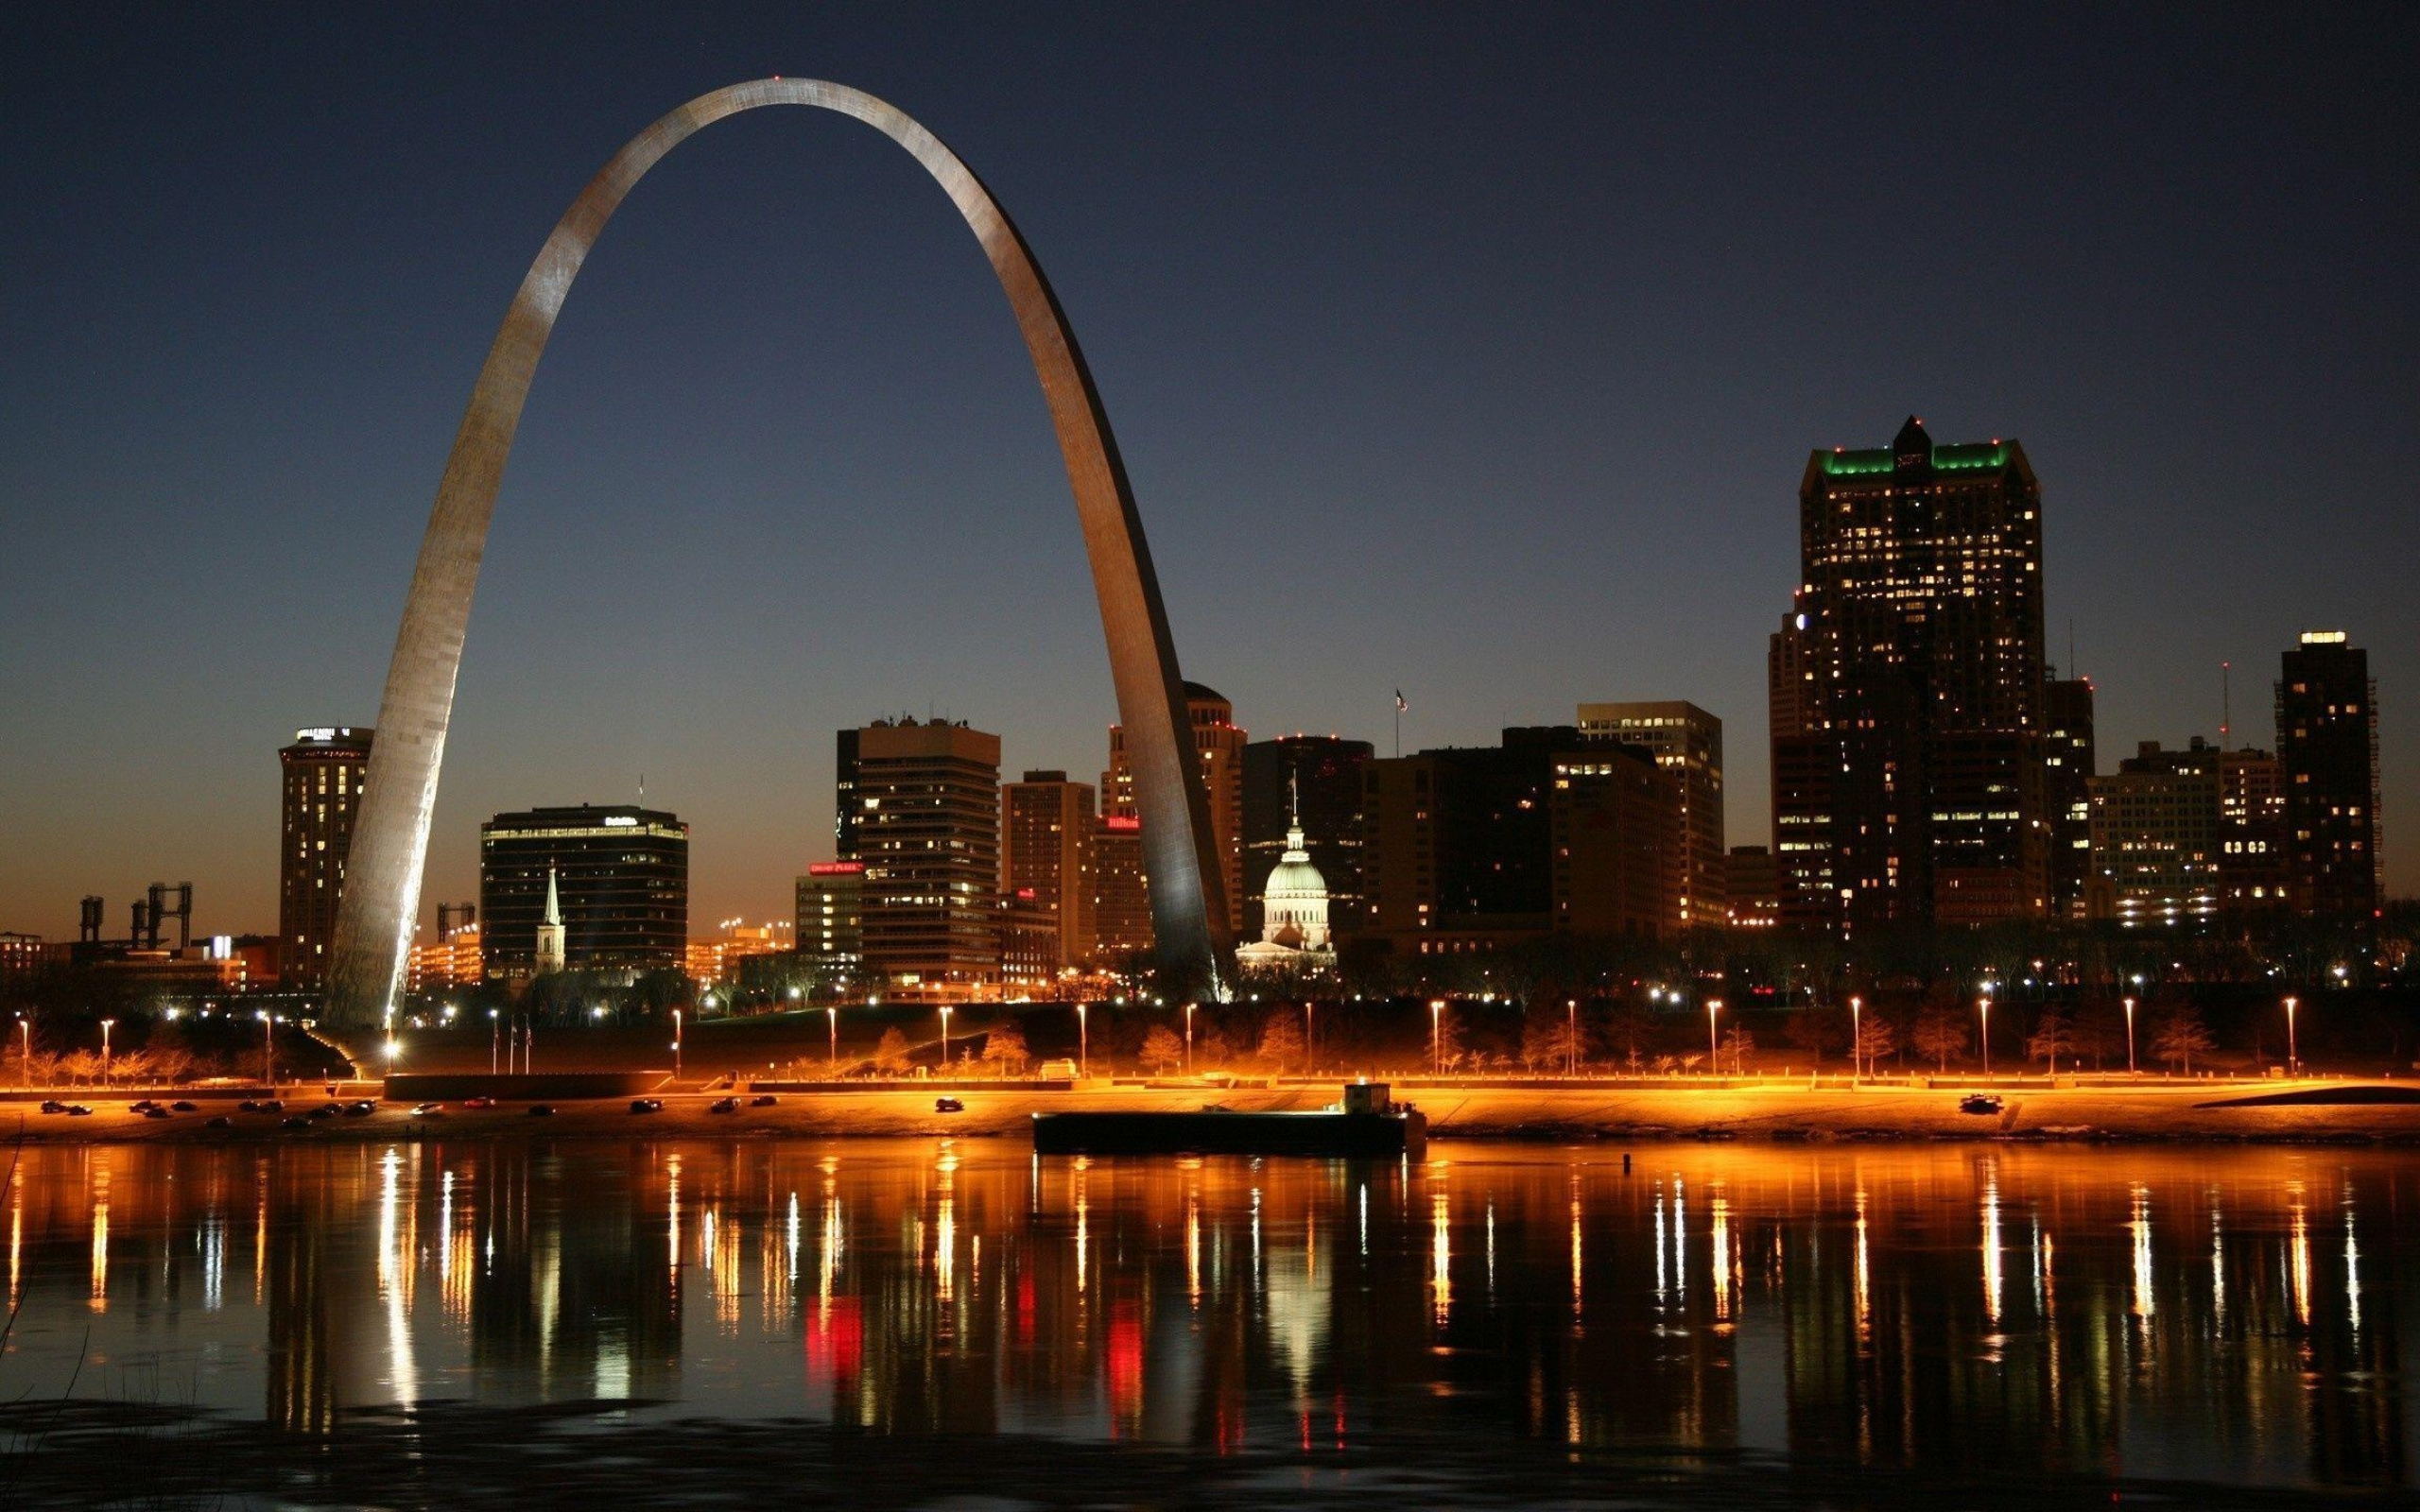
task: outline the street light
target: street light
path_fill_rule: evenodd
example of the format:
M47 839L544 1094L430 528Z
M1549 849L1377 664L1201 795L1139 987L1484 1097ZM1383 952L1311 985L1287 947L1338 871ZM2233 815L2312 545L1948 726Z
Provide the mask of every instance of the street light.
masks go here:
M114 1022L113 1019L104 1019L99 1022L102 1033L102 1082L105 1090L110 1082L111 1039L111 1030Z
M2135 1016L2136 999L2131 995L2122 1000L2126 1024L2130 1076L2137 1074L2135 1038Z
M1304 1069L1306 1075L1311 1074L1313 1066L1314 1023L1314 1003L1307 998L1303 1005L1305 1020Z
M1083 1002L1080 1001L1075 1005L1080 1025L1080 1077L1088 1079L1088 1028L1087 1006Z
M1432 1074L1442 1074L1442 1013L1445 1005L1443 999L1434 999L1429 1005L1432 1015Z
M1988 1081L1991 1074L1991 1069L1988 1032L1988 1018L1991 1000L1987 994L1978 999L1980 1022L1980 1032L1983 1065L1983 1074Z
M829 1032L830 1058L835 1073L837 1073L837 1003L827 1005L827 1017Z
M671 1047L675 1053L675 1077L676 1083L682 1074L683 1011L676 1006L672 1011L675 1027L675 1037Z
M1861 1028L1861 998L1853 994L1849 1001L1852 1011L1853 1031L1852 1040L1852 1082L1854 1086L1860 1080L1863 1069Z
M2295 1021L2297 1005L2297 998L2289 995L2283 1000L2288 1020L2290 1047L2289 1061L2290 1074L2299 1075L2299 1062L2296 1045Z
M1716 1019L1723 1005L1721 999L1709 999L1707 1003L1709 1021L1709 1074L1713 1074L1719 1068L1719 1051L1716 1036Z
M1184 1006L1184 1068L1186 1075L1191 1075L1194 1034L1193 1021L1197 1004L1188 1001Z
M25 1085L29 1091L32 1086L30 1071L30 1022L25 1015L19 1014L17 1020L21 1034L22 1076Z
M1566 999L1567 1026L1566 1048L1566 1076L1576 1077L1579 1042L1576 1025L1576 999Z

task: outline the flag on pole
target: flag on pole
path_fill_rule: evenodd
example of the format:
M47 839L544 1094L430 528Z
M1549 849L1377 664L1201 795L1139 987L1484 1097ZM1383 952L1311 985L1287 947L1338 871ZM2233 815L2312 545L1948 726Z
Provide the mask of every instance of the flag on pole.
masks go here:
M1408 711L1408 703L1399 687L1394 694L1395 707L1398 713Z

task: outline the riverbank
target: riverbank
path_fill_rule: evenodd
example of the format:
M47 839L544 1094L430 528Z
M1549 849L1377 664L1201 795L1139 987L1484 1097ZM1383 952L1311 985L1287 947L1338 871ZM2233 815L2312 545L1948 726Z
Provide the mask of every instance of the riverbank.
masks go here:
M1981 1115L1962 1110L1959 1089L1765 1082L1686 1086L1589 1082L1510 1087L1395 1083L1396 1096L1413 1101L1429 1116L1431 1138L1586 1142L1705 1139L1782 1142L1896 1141L2316 1142L2420 1143L2420 1084L2271 1081L1999 1088L2000 1108ZM448 1103L436 1116L415 1117L406 1104L382 1102L368 1115L318 1118L305 1129L283 1130L280 1116L243 1113L219 1099L196 1099L199 1110L154 1120L129 1111L125 1101L82 1098L92 1116L40 1115L30 1104L0 1104L0 1138L21 1137L28 1143L335 1143L450 1138L716 1138L956 1137L1028 1140L1031 1115L1042 1111L1310 1110L1336 1100L1333 1083L1227 1089L1098 1083L1026 1088L934 1083L912 1089L782 1091L773 1105L713 1112L722 1091L666 1091L660 1112L634 1115L625 1098L553 1102L551 1115L534 1116L523 1101L477 1110ZM288 1100L286 1114L307 1111L320 1100L317 1088L307 1100ZM940 1096L957 1098L963 1110L937 1112ZM346 1090L346 1096L376 1098L373 1085ZM211 1129L205 1121L223 1111L233 1126Z

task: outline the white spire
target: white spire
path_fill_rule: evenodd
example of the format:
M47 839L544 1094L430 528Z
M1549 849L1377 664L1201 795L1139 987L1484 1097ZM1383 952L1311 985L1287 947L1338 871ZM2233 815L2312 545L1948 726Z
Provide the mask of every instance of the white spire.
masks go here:
M565 930L561 918L556 869L550 865L544 916L537 929L534 966L535 974L542 975L562 971L566 968L565 948Z
M560 927L562 923L559 902L556 868L550 866L543 922L546 925Z

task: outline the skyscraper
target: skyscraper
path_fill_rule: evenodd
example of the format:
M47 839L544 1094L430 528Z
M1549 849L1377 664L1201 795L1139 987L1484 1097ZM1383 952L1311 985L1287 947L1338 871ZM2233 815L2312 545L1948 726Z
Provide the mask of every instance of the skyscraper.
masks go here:
M2116 920L2127 928L2203 923L2217 914L2220 899L2221 786L2220 753L2196 735L2185 751L2164 750L2157 742L2141 743L2136 756L2121 761L2117 774L2089 779L2093 876L2087 894L2090 918Z
M2050 914L2059 919L2080 919L2085 915L2084 894L2092 872L2090 779L2097 774L2093 686L2087 679L2051 679L2045 682L2046 792L2049 813Z
M1139 953L1150 951L1154 939L1138 818L1109 814L1098 817L1095 833L1096 896L1094 961L1102 966L1119 968Z
M1245 888L1243 936L1253 940L1266 936L1265 891L1269 876L1284 858L1297 801L1307 861L1324 879L1328 927L1342 934L1358 925L1362 902L1361 867L1362 766L1374 755L1370 743L1329 736L1295 735L1253 742L1242 747L1241 804Z
M1047 969L1053 973L1088 963L1096 949L1095 795L1092 785L1068 781L1063 771L1027 771L1021 782L1002 785L1002 889L1011 901L1046 917L1053 942Z
M1578 725L1583 738L1641 747L1677 780L1683 867L1680 878L1679 928L1722 926L1726 921L1722 721L1690 702L1672 701L1583 703L1578 706Z
M1242 859L1242 754L1249 734L1235 724L1232 703L1224 696L1201 684L1186 680L1183 685L1195 748L1200 758L1213 835L1222 864L1230 928L1240 932L1244 893ZM1101 779L1102 814L1128 818L1136 816L1132 770L1128 759L1123 726L1111 726L1109 765Z
M282 807L280 863L279 982L289 990L316 990L323 985L356 813L374 732L368 729L320 727L297 730L293 744L281 748Z
M1851 927L1975 923L2041 915L2049 906L2049 811L2045 782L2041 489L2015 441L1937 445L1912 416L1888 449L1813 452L1799 494L1802 569L1791 615L1770 651L1775 729L1773 812L1790 917Z
M959 723L879 720L856 731L856 761L840 796L856 802L854 860L863 861L861 931L867 984L890 995L949 1001L997 979L999 969L998 905L1000 880L999 737Z
M2221 753L2221 904L2222 912L2238 915L2280 912L2290 907L2286 792L2281 765L2273 753L2253 748L2236 748Z
M479 914L484 969L488 976L524 977L557 969L648 970L679 967L684 957L688 921L689 828L671 813L629 805L582 804L499 814L481 826Z
M860 861L814 862L796 884L795 941L803 962L820 987L841 990L855 984L862 966L862 881L865 868Z
M2275 691L2277 750L2285 794L2288 887L2294 909L2306 915L2335 918L2369 916L2378 906L2380 819L2376 689L2369 673L2365 650L2349 645L2342 630L2304 632L2296 648L2285 652Z

